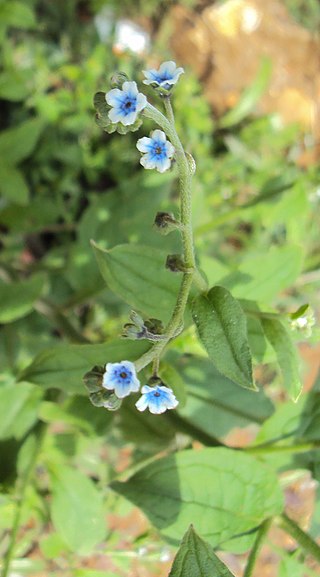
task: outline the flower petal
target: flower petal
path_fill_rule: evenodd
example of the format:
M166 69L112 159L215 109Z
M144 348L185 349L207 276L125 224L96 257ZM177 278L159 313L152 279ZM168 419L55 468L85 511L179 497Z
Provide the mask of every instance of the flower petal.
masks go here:
M158 172L162 173L169 169L171 165L171 162L169 158L165 157L160 159L158 159L156 165Z
M142 137L137 141L136 146L139 151L143 153L145 153L149 152L153 145L153 142L151 138L146 137Z
M157 165L156 161L152 158L150 154L146 154L142 156L140 160L140 164L146 169L153 169L157 167Z
M139 400L135 403L136 408L141 412L145 410L148 406L148 400L146 395L142 395Z
M152 139L161 142L166 142L166 134L161 130L157 129L153 131L152 130L151 137Z
M116 108L113 108L108 112L108 116L111 122L114 123L122 122L123 117L123 113L120 109Z
M123 98L123 94L121 90L117 88L115 88L106 93L105 98L107 102L110 106L117 106L122 102Z
M134 98L136 98L138 94L138 90L137 85L135 81L125 81L122 86L122 91L127 94L125 95Z
M135 110L124 116L122 116L121 121L122 124L126 126L129 125L134 124L136 120L138 112Z

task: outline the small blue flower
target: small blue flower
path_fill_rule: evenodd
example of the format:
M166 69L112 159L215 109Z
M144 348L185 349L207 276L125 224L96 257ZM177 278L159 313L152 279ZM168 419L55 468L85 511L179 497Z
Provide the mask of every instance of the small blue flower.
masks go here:
M135 123L138 113L144 109L147 104L146 96L138 92L137 86L136 82L130 82L128 81L123 83L122 90L116 88L109 91L105 96L107 103L112 107L108 114L108 116L112 123L117 123L119 122L127 126Z
M136 406L139 411L143 411L147 408L149 408L149 411L154 414L159 414L163 413L168 409L173 409L177 407L178 403L176 398L171 389L163 385L159 385L152 387L146 385L141 389L142 397L137 401Z
M103 376L102 386L108 390L114 390L115 395L120 399L121 399L127 396L132 392L137 392L140 387L140 382L137 377L135 367L133 363L125 360L118 363L106 363L105 372Z
M181 67L177 68L175 61L168 61L161 64L159 70L153 69L146 71L142 71L146 78L143 82L144 84L151 85L162 88L166 90L170 90L177 82L181 74L184 73L184 69Z
M152 169L156 168L160 173L162 173L171 167L171 158L175 151L173 145L167 140L164 132L157 129L150 134L150 138L144 137L138 140L136 145L139 151L144 153L139 162L147 169Z

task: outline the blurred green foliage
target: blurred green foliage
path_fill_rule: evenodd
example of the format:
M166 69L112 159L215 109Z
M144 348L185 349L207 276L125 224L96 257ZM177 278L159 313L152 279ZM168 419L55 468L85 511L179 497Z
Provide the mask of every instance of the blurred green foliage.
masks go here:
M291 442L293 433L284 432L277 412L290 409L278 407L280 372L274 371L278 359L281 370L296 375L291 356L278 355L267 315L282 312L289 332L289 315L307 302L317 310L316 291L320 286L319 193L319 167L314 164L301 168L297 160L311 138L298 126L284 126L277 114L260 118L253 116L255 102L268 81L269 66L263 63L256 82L243 96L238 108L221 119L214 118L197 79L189 69L176 89L174 103L178 131L187 150L196 158L197 170L194 180L194 224L198 263L211 284L219 282L243 302L253 356L259 369L257 382L267 387L252 401L250 392L239 389L208 362L191 326L174 342L162 370L181 399L181 412L155 418L151 415L137 415L130 400L116 416L90 406L80 376L95 364L135 357L145 351L145 343L128 343L117 338L132 306L146 306L145 314L162 311L161 298L148 304L147 294L137 292L135 302L123 292L105 287L89 239L106 248L130 244L129 260L133 253L156 257L180 251L179 239L174 235L162 237L152 228L156 211L177 211L176 173L161 175L143 172L135 146L136 134L108 135L95 126L92 96L98 90L107 91L110 73L119 69L141 82L141 71L147 64L141 55L112 49L117 17L141 14L160 23L166 2L27 0L0 0L0 96L2 110L0 144L0 301L1 342L0 423L1 488L0 499L0 531L4 536L1 554L6 551L15 515L23 503L20 521L24 529L16 549L13 567L25 574L49 569L48 560L57 558L57 568L72 567L74 551L86 555L107 536L106 511L130 511L127 501L104 488L118 475L121 449L130 447L133 468L162 450L171 451L188 448L194 439L206 445L218 445L235 426L261 425L260 442ZM303 395L300 404L290 406L300 424L292 445L310 441L309 430L314 431L311 441L319 444L318 412L306 415L304 407L320 400L310 394ZM306 460L288 463L282 455L270 465L277 470L292 467L310 469L315 478L320 480L319 456L311 447ZM317 8L315 2L286 2L300 21L310 26ZM151 527L132 546L151 543L159 556L160 546ZM300 559L283 559L280 574L286 575L293 563L300 575ZM161 294L175 292L174 280L168 290L166 272L161 270ZM42 561L28 559L28 551L38 541ZM110 30L103 42L98 33L99 18ZM119 559L119 573L130 570L130 560ZM118 536L109 535L108 547L116 549ZM145 122L138 135L147 135L152 124ZM295 341L305 340L298 330L287 339ZM76 569L74 575L90 577L90 571ZM153 281L157 272L150 268L143 272ZM252 540L243 543L230 547L242 551ZM316 343L319 333L316 327L309 340ZM54 529L43 532L51 518ZM319 509L314 518L314 528L320 521ZM189 396L183 407L184 385ZM185 531L179 526L178 540Z

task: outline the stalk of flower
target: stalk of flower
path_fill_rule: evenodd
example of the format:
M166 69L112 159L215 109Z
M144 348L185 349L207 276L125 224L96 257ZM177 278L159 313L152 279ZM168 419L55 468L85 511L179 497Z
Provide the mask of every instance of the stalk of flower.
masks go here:
M136 123L140 112L145 116L153 120L160 128L151 132L150 137L144 137L138 140L137 147L142 154L140 162L145 169L155 169L162 173L169 169L174 154L179 174L180 192L180 218L176 223L176 227L180 232L182 238L183 250L181 257L184 266L180 273L182 278L173 313L159 341L154 343L150 350L135 361L134 365L128 361L107 364L102 386L113 391L119 399L139 390L140 384L135 373L151 363L157 368L165 346L182 330L185 310L195 271L195 264L191 218L191 179L194 172L194 165L187 156L176 131L174 123L174 117L169 96L172 89L184 71L172 61L164 62L157 70L144 71L144 83L155 88L163 98L166 115L150 104L144 95L139 92L135 82L124 81L117 85L122 88L114 88L105 95L106 102L111 108L107 114L108 121L128 127ZM171 389L161 383L152 387L145 385L142 390L142 396L136 404L138 410L142 411L148 408L154 414L160 414L166 410L176 408L178 402ZM137 328L132 325L127 325L131 331L127 336L136 338ZM99 113L104 123L105 113L99 100Z

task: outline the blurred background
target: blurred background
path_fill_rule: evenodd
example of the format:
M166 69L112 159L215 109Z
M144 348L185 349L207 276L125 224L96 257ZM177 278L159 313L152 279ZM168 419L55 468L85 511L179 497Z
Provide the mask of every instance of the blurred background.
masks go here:
M1 111L0 158L0 283L1 361L3 382L11 382L39 351L58 342L97 343L118 335L128 315L128 306L105 289L88 241L92 238L106 248L125 241L159 247L172 253L179 251L178 239L155 235L152 225L157 210L176 210L176 189L174 172L158 175L141 169L135 142L153 127L147 120L139 132L125 136L104 134L95 124L92 100L96 90L109 91L109 79L114 70L123 70L142 87L142 70L172 59L185 69L173 96L177 127L185 147L194 157L198 168L194 180L194 228L199 260L211 283L228 276L231 290L234 282L230 269L240 266L244 274L267 266L262 285L234 286L238 298L257 298L289 313L309 302L315 319L319 318L320 258L320 169L320 9L318 0L183 0L179 1L99 0L0 0L0 89ZM320 364L319 332L300 327L297 334L306 391L315 384ZM109 519L120 549L136 544L146 530L145 519L130 510ZM162 559L146 568L140 560L123 560L102 569L108 569L132 576L166 575L172 558L164 547ZM257 378L261 384L271 383L271 394L276 401L283 399L268 367L268 350ZM271 248L282 249L277 268L286 267L285 279L272 284ZM259 576L277 576L278 558L262 559ZM314 486L306 481L309 498L303 494L300 517L313 511ZM114 460L118 469L125 468L129 452L123 448ZM35 557L54 555L48 543L33 553ZM229 443L246 443L245 433L237 431ZM189 337L178 345L182 351L194 350ZM238 560L229 558L230 570L239 571ZM157 102L150 88L145 88L149 100ZM94 558L87 567L101 567ZM294 496L300 504L300 486Z

